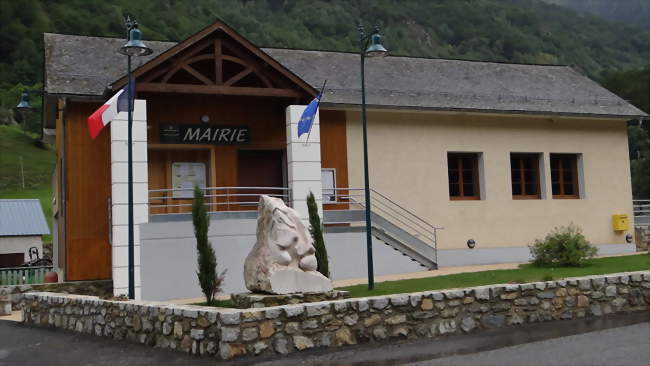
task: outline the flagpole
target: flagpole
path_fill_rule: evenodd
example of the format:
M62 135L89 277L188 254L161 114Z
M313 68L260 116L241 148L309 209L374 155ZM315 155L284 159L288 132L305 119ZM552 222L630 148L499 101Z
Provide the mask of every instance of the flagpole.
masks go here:
M327 78L324 82L319 95L320 96L317 103L316 110L318 113L318 109L323 96L323 93L327 82ZM308 144L309 139L311 132L312 129L315 122L316 121L313 121L308 132L308 135L306 140L304 144Z

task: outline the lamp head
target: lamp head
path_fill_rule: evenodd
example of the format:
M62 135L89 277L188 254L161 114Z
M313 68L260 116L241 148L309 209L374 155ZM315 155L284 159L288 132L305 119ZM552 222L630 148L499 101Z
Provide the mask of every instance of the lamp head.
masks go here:
M371 35L371 44L367 49L365 53L367 57L382 57L386 56L388 52L381 43L381 37L378 32L378 30L374 30L376 31Z
M21 111L24 111L29 110L33 108L30 103L29 100L29 94L27 91L23 91L21 95L20 101L16 108L17 109Z
M124 46L120 48L119 52L124 55L131 56L146 56L152 54L153 50L144 44L141 39L141 32L138 28L137 24L134 24L131 28L129 32L129 40Z

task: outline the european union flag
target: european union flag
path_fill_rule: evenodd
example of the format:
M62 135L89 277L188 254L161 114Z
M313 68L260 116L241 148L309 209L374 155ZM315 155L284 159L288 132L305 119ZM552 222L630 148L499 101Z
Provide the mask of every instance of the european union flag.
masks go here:
M317 112L320 100L322 94L317 95L309 104L304 111L299 121L298 126L298 137L305 133L308 133L310 130L314 120L316 112Z

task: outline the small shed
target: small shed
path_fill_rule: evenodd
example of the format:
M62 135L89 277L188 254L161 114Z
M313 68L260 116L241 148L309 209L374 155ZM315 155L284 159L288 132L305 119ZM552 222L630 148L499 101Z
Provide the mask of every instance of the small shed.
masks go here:
M5 267L13 267L21 265L29 260L29 248L36 247L41 254L43 251L42 236L50 233L47 223L45 219L42 207L38 199L0 199L0 268Z

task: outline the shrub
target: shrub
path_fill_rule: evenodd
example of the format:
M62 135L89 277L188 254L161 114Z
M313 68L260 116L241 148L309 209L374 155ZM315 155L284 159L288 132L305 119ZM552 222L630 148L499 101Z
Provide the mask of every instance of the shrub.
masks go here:
M573 224L568 225L570 226L556 228L546 236L544 240L536 240L534 244L529 247L531 254L533 258L532 263L536 266L546 266L550 265L569 266L581 266L585 260L594 256L597 254L598 249L590 244L582 234L580 228Z
M197 275L200 286L206 298L206 303L209 305L213 303L214 295L220 291L225 275L225 271L218 275L216 270L217 264L215 254L211 244L208 239L209 218L205 207L203 191L199 187L195 187L194 192L194 199L192 207L192 214L194 230L196 242L198 268Z
M315 198L312 192L310 192L307 198L307 203L309 215L310 228L309 229L311 235L314 242L315 254L317 261L317 271L329 278L330 277L329 270L328 258L323 236L323 231L319 215L318 214L318 209Z

